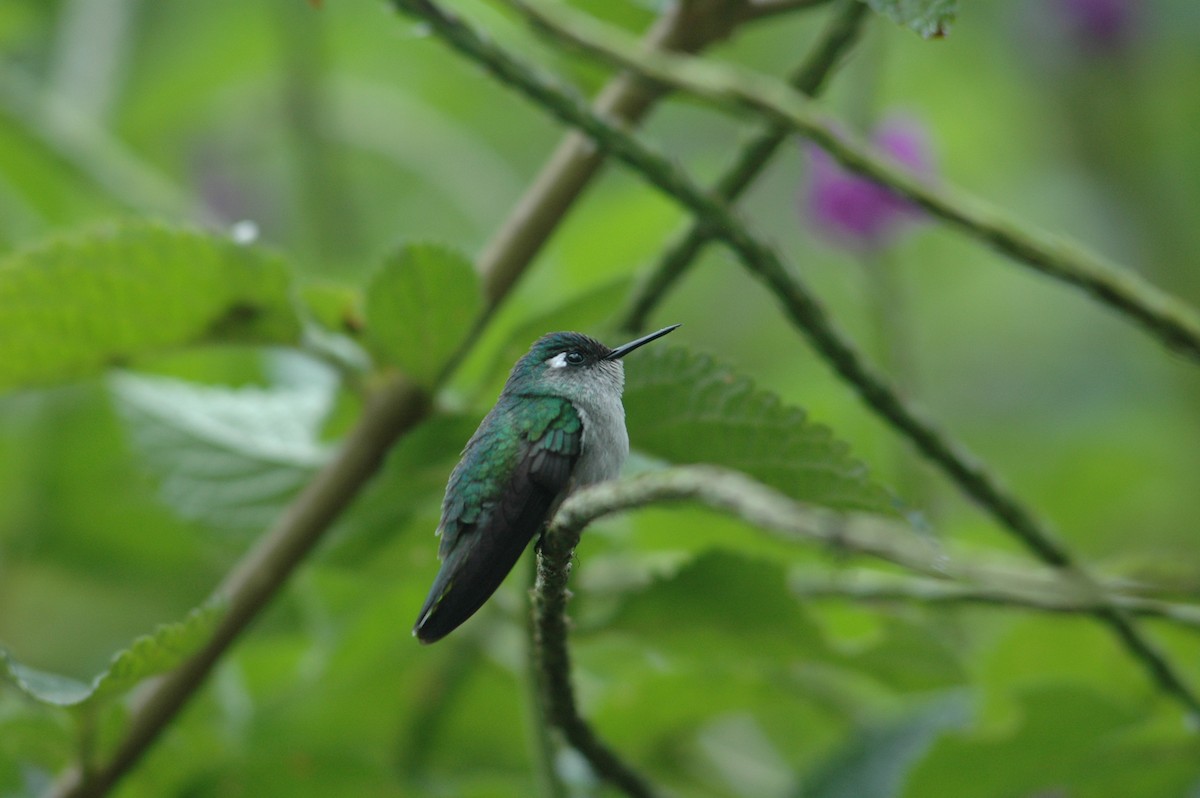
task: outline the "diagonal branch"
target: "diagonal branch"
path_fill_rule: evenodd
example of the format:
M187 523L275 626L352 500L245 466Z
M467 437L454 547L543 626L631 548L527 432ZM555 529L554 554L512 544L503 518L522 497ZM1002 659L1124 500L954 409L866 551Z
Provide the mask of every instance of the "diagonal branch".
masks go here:
M1056 613L1090 614L1111 604L1135 615L1169 621L1184 627L1200 628L1200 605L1125 594L1132 586L1119 580L1105 579L1099 592L1071 580L1063 571L1041 567L1018 567L1003 560L951 557L925 539L911 535L900 522L864 513L845 514L804 505L738 471L711 465L678 466L591 486L572 495L558 511L542 548L549 565L568 561L583 529L605 517L653 505L687 502L697 503L738 518L788 543L811 543L847 556L865 557L898 566L914 575L908 576L862 571L830 577L824 574L796 574L789 580L792 593L804 598L842 598L866 601L908 601L934 604L971 603L1019 606Z
M565 136L517 204L506 223L485 246L480 257L480 267L485 277L485 295L493 306L510 290L528 263L537 255L565 214L603 164L607 154L595 148L586 136L572 131ZM648 33L642 45L648 49L694 53L730 35L739 23L755 20L754 4L746 0L692 0L673 4ZM598 115L619 120L634 127L666 92L663 86L630 71L617 76L600 92L593 106Z
M1046 563L1061 568L1098 591L1094 581L1076 567L1069 552L1039 518L959 445L903 400L834 325L821 304L786 267L776 252L751 234L726 205L706 193L676 165L594 113L557 82L532 68L429 0L391 0L396 8L424 20L448 43L566 123L578 128L653 184L688 208L740 257L745 265L771 287L792 319L836 372L856 389L864 401L958 483L959 487ZM1193 713L1200 717L1200 697L1196 696L1152 642L1145 638L1122 611L1110 606L1094 613L1112 629L1130 654L1144 666L1161 687Z
M803 95L774 78L688 56L640 52L623 34L582 14L531 0L502 0L528 18L535 27L600 58L723 107L751 109L775 123L785 125L818 144L845 167L885 185L914 202L935 217L1044 274L1080 288L1102 303L1138 323L1167 346L1200 361L1200 317L1195 309L1133 273L1084 249L1078 244L1014 220L983 201L948 187L933 186L900 168L840 132L834 120L815 109Z
M793 578L790 582L791 593L802 599L839 599L863 602L904 602L934 605L953 605L968 604L1025 608L1042 612L1062 614L1091 614L1108 602L1133 615L1164 620L1193 629L1200 629L1200 606L1134 596L1107 593L1098 603L1089 593L1075 590L1067 583L1036 578L1017 585L998 580L983 584L966 584L928 579L887 576L862 572L849 577L843 575L833 578L816 574Z
M682 276L706 244L712 240L713 234L696 219L684 234L668 245L656 266L638 285L620 323L622 328L632 332L644 328L647 318L673 284ZM811 97L818 96L842 56L852 47L858 36L862 21L868 10L866 4L858 0L843 0L842 4L808 57L792 76L789 82L799 91ZM788 126L773 124L742 148L737 159L718 181L712 192L731 205L747 189L791 132Z

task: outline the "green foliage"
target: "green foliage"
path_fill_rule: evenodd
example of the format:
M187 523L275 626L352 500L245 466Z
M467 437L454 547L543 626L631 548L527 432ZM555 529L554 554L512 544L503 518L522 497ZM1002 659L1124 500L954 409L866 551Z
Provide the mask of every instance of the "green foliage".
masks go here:
M953 795L965 798L998 798L1005 795L1034 793L1057 785L1074 785L1079 795L1182 795L1195 786L1196 774L1193 744L1190 763L1184 751L1160 740L1140 739L1138 713L1092 690L1069 684L1044 684L1018 692L1016 716L1007 728L960 732L942 737L924 761L919 764L903 795L913 798L928 795Z
M791 598L786 589L784 569L778 564L715 551L703 554L672 573L661 577L633 596L611 622L618 629L640 633L657 646L673 646L686 651L711 651L714 658L724 656L741 662L740 646L749 646L768 658L780 657L784 660L805 651L809 657L825 648L820 633L806 612ZM702 639L713 643L738 641L738 648L702 644Z
M0 795L40 795L89 748L100 765L129 730L127 690L178 662L210 635L220 610L207 609L129 644L139 634L198 605L329 459L393 368L431 386L474 327L484 303L467 258L445 247L393 243L434 238L486 253L563 130L415 26L368 3L166 3L145 14L131 0L17 0L0 6L0 466ZM583 712L600 735L665 794L709 798L1115 798L1194 795L1200 782L1195 728L1100 625L1084 615L1044 616L1027 609L796 599L789 578L883 565L766 536L744 521L683 504L622 514L586 531L570 585L572 675ZM435 528L448 475L504 372L545 331L574 328L620 344L609 326L686 214L626 169L607 168L590 185L489 322L422 422L409 433L114 792L126 798L190 795L534 796L538 791L524 648L527 586L523 567L463 629L433 648L416 645L409 630L437 566ZM872 261L822 246L797 215L807 154L790 144L737 208L749 231L773 243L874 361L911 354L911 396L1046 517L1088 567L1187 597L1198 580L1197 375L1079 296L1007 273L1002 257L932 223ZM820 106L851 129L903 108L920 116L947 180L1129 264L1193 305L1199 296L1199 173L1196 22L1186 3L1140 4L1145 24L1121 54L1082 47L1040 16L1049 3L972 2L944 44L920 39L947 32L960 5L952 0L863 0L883 16L843 59ZM654 313L656 323L685 323L669 342L713 354L712 361L655 343L628 359L627 419L634 450L657 463L713 462L740 469L812 504L895 515L890 486L929 518L950 557L1013 555L997 528L915 459L786 324L771 296L712 245ZM723 119L676 92L654 109L644 135L706 186L763 123L748 112ZM810 55L836 4L820 4L727 32L714 57L779 76ZM547 65L591 94L610 72L527 33L509 16L447 2L487 29L493 41ZM1200 684L1195 631L1155 620L1141 625L1190 685ZM575 2L576 7L640 36L670 1ZM558 752L571 795L611 794L577 756ZM221 228L244 218L286 256L231 242ZM876 294L906 335L877 343ZM875 292L881 267L901 294ZM133 213L172 221L112 223ZM317 366L298 346L342 367Z
M408 244L386 259L367 287L366 311L369 345L381 362L399 366L409 375L426 385L432 385L475 324L483 305L478 281L469 260L458 251L436 244Z
M287 501L327 458L328 449L320 440L321 427L332 407L334 385L322 366L303 368L303 382L266 389L252 387L233 389L198 385L174 379L123 374L113 378L112 387L145 464L160 482L162 499L184 518L204 522L217 528L248 531L262 528L275 517Z
M946 36L958 13L958 0L862 0L878 13L885 15L897 23L907 27L926 38Z
M143 356L171 348L210 343L294 343L300 329L290 302L288 273L280 258L215 236L153 224L135 223L110 226L63 238L37 248L19 252L0 263L0 352L0 388L40 385L94 374L106 366L135 362Z
M150 634L137 638L126 648L114 655L108 667L86 684L65 676L28 667L13 659L9 653L0 650L0 661L4 678L24 694L40 703L82 709L118 695L130 689L146 677L165 672L177 666L206 642L224 611L219 604L210 604L192 611L183 621L161 625Z
M350 333L358 333L363 325L361 306L363 302L360 290L354 287L326 282L306 283L300 291L305 307L316 322L329 330Z
M885 490L871 479L865 466L850 456L848 446L825 427L808 421L801 409L784 405L776 395L756 389L751 380L707 357L691 354L679 348L646 348L628 362L625 406L632 445L647 454L677 463L713 463L741 470L799 500L838 509L893 513L897 509Z

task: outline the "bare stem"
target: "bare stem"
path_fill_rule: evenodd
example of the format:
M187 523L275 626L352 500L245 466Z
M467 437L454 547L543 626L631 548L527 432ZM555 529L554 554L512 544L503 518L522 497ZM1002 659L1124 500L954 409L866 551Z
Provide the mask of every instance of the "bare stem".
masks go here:
M843 575L833 578L815 575L808 575L791 580L790 589L795 595L804 599L841 599L862 602L908 602L939 605L974 604L1023 608L1050 613L1088 615L1110 603L1135 616L1166 620L1185 627L1200 629L1200 606L1140 597L1106 594L1099 604L1092 596L1073 589L1067 582L1039 580L1017 586L1002 583L972 584L858 573L850 577Z
M961 569L925 540L905 532L904 523L869 514L843 514L804 506L738 471L711 465L689 465L644 473L628 479L601 483L579 490L566 499L556 514L543 543L543 557L547 551L560 555L560 539L577 541L579 532L601 518L641 507L679 502L698 502L741 519L788 542L809 542L898 565L915 573L941 578L969 578L976 571Z
M561 512L542 538L537 553L537 572L533 595L533 619L534 665L538 672L544 710L550 723L562 731L568 742L588 760L596 774L633 798L652 798L656 793L644 778L603 742L579 712L570 678L571 667L567 639L567 621L566 617L567 587L573 553L586 523L576 524L571 516L564 517Z
M568 792L556 769L557 738L545 720L550 714L543 689L541 650L535 643L538 637L536 612L530 612L527 617L528 631L526 642L526 673L525 685L528 696L527 704L530 710L527 720L531 756L540 793L545 798L566 798ZM541 556L537 553L526 552L524 559L528 564L528 582L531 607L536 607L536 587L540 578Z
M565 136L517 204L509 219L483 249L478 266L485 282L485 296L493 310L512 287L528 263L534 258L603 163L607 154L593 146L590 138L572 131ZM729 35L748 6L746 0L692 0L670 4L670 9L648 33L643 45L650 49L695 52ZM665 91L661 85L629 72L619 75L601 91L593 105L595 114L636 126Z
M647 318L660 303L670 289L685 273L703 249L713 239L713 234L698 219L692 221L690 228L667 246L656 265L638 285L620 324L621 328L632 333L645 328ZM836 66L857 40L868 7L859 0L844 0L816 45L790 79L790 83L806 95L814 97L819 95ZM735 161L714 186L713 193L730 204L734 203L754 181L792 131L786 126L773 123L742 148Z

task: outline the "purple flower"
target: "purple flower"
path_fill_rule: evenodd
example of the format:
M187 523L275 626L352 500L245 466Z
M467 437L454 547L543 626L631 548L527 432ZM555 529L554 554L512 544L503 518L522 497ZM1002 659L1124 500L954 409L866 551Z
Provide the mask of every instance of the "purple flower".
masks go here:
M825 152L814 145L806 147L810 168L803 201L809 222L816 232L837 244L856 251L878 251L888 246L903 228L921 216L921 211L909 202L889 189L873 181L846 171ZM871 142L885 156L919 174L928 175L934 170L924 129L911 119L889 118L878 125Z
M1119 52L1127 48L1138 33L1140 4L1146 0L1055 0L1053 11L1062 34L1082 50L1095 54L1106 54Z

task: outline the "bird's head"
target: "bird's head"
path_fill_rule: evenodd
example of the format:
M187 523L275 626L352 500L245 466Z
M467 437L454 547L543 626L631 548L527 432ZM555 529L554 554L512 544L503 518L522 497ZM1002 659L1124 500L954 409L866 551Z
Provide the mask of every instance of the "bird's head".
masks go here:
M505 388L507 394L550 395L575 400L606 393L619 397L623 389L624 375L621 358L633 350L674 330L678 325L673 325L618 347L611 348L593 338L577 332L553 332L539 338L513 368Z

